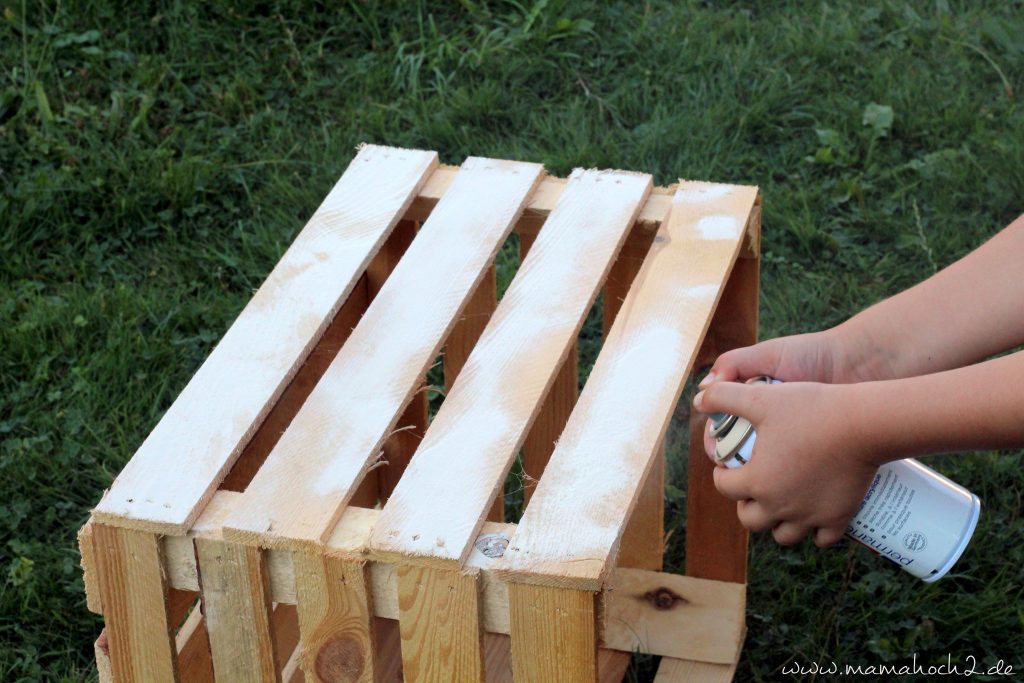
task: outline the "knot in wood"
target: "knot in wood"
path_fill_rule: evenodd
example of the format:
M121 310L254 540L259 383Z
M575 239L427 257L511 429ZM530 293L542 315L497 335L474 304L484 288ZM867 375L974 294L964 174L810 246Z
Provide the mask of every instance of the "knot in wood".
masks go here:
M677 603L687 603L687 600L670 589L666 587L660 587L644 594L644 599L650 603L655 608L662 611L673 609Z
M314 666L318 679L326 681L353 681L361 679L365 666L365 654L361 643L356 639L343 637L330 640L323 644L317 652Z

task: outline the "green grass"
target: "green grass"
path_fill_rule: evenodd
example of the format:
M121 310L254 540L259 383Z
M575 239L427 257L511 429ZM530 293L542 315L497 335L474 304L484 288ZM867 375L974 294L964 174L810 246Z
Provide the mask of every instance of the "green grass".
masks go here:
M681 176L758 184L764 194L762 336L820 329L930 274L980 243L1024 209L1024 4L1017 0L858 3L549 2L349 3L333 10L298 2L131 3L67 2L59 4L0 0L0 590L0 680L77 680L90 675L91 643L101 624L85 610L74 535L94 503L215 343L363 141L437 149L445 162L458 163L468 154L541 161L556 175L578 166L647 170L665 185ZM927 587L858 549L779 548L764 536L751 543L749 629L739 680L778 680L791 659L859 664L976 658L987 666L1001 658L1024 670L1023 544L1021 452L944 456L940 467L980 495L985 506L979 532L951 579ZM673 534L669 557L678 568L685 529L681 434L674 430L668 504ZM648 681L653 665L646 661L631 674Z

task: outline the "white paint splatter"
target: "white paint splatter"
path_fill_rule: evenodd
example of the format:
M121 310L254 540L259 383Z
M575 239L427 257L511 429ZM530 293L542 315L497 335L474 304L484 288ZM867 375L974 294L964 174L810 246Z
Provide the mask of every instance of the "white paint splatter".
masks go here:
M701 218L698 222L696 227L702 238L708 240L725 240L734 239L739 236L739 223L733 216L723 215L712 215Z
M674 201L688 203L704 203L719 199L732 193L733 186L721 184L689 184L685 187L681 187L677 190Z
M693 300L700 300L712 298L717 295L719 289L719 285L714 283L706 284L678 288L677 293L683 298Z

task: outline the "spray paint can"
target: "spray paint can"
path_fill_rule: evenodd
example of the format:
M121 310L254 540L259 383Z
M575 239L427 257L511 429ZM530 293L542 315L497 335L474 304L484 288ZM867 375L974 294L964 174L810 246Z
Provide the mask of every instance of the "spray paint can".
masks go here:
M966 548L975 530L980 512L980 500L975 494L914 459L905 459L884 464L879 468L857 512L848 524L845 535L899 566L905 571L929 583L937 580L950 571ZM752 424L743 417L721 413L711 414L711 433L716 440L715 460L729 468L739 468L751 459L756 437ZM753 384L780 384L779 380L759 376L747 382Z

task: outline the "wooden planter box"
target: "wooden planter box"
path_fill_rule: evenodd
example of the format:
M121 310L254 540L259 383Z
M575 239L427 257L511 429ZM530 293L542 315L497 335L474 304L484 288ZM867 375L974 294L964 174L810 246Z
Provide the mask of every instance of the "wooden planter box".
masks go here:
M662 655L657 681L730 680L744 637L746 537L730 503L713 491L711 467L700 446L698 417L691 441L685 576L663 573L664 436L686 379L724 350L756 341L760 202L756 188L689 181L655 189L648 174L577 169L568 179L548 177L538 164L469 157L459 168L439 166L436 153L365 145L284 256L98 504L80 536L89 607L106 619L96 650L101 679L120 681L573 681L620 681L633 651ZM582 392L577 391L576 341L583 321L603 287L604 344ZM525 512L517 525L503 521L502 484L519 455L528 481ZM523 263L500 303L496 301L494 258L511 231L518 232ZM428 427L425 376L443 350L446 397Z

